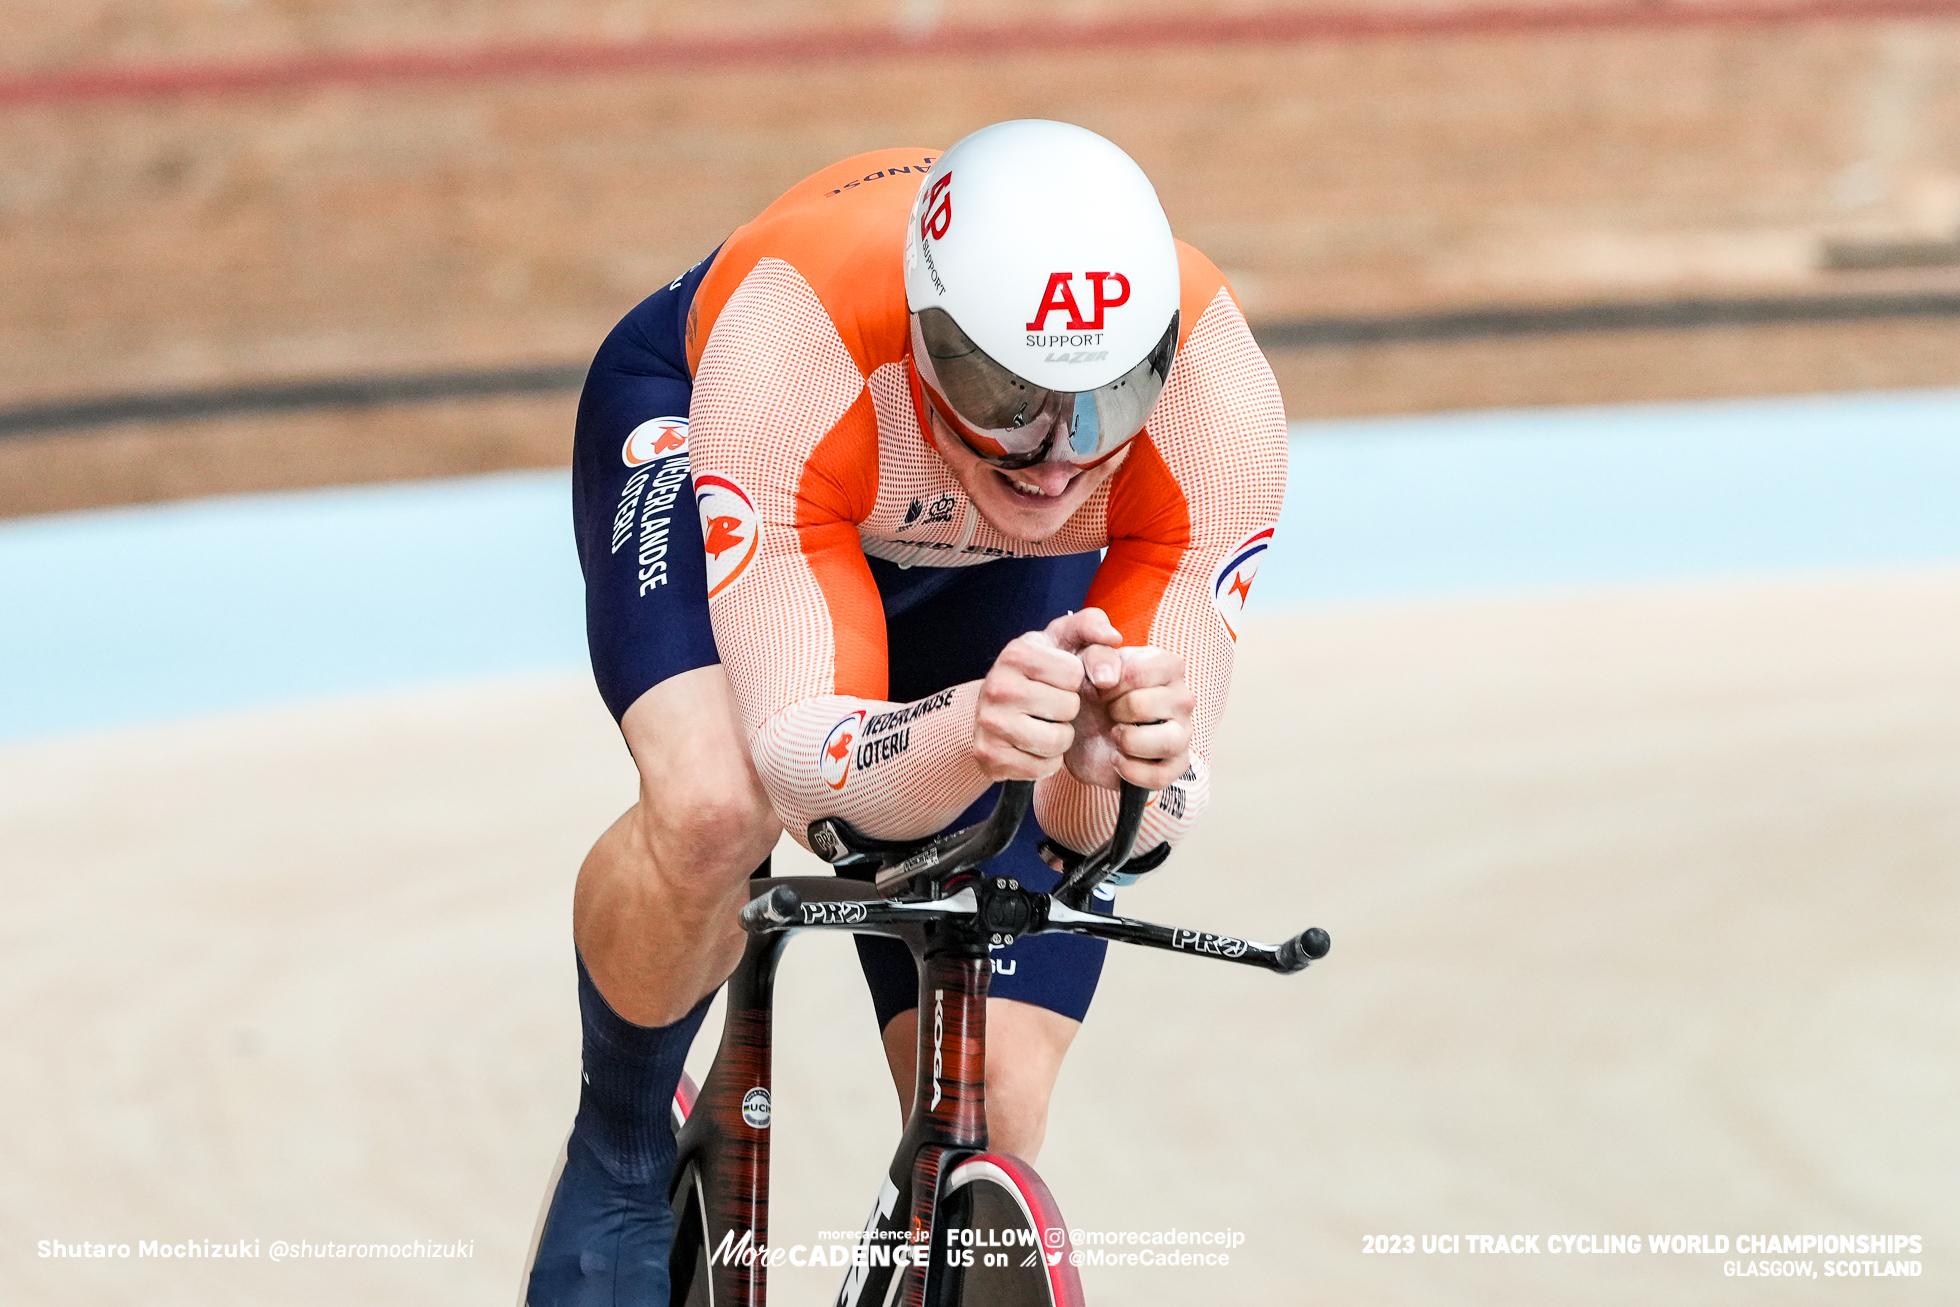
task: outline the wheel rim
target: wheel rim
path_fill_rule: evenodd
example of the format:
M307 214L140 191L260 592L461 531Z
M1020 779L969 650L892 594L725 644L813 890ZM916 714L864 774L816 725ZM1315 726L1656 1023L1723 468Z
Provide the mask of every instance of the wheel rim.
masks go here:
M1044 1183L1025 1163L1005 1155L979 1154L962 1162L949 1176L942 1202L940 1264L947 1268L948 1303L956 1307L1082 1307L1079 1275L1071 1261L1066 1227Z

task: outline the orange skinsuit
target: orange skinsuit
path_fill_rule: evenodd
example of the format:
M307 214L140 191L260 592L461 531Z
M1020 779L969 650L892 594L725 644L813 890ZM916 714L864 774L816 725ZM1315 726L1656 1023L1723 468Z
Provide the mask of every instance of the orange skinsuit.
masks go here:
M1182 656L1195 699L1189 772L1153 802L1137 847L1176 841L1209 803L1209 745L1230 684L1237 615L1282 505L1288 440L1278 388L1221 273L1200 253L1180 243L1181 336L1173 368L1146 430L1115 456L1121 464L1054 537L1037 545L1008 538L983 521L931 443L913 369L901 254L912 200L937 151L898 148L862 155L814 173L729 237L700 286L687 327L688 361L694 374L690 453L706 543L713 632L742 711L754 760L786 828L801 842L812 819L834 814L887 839L928 835L952 821L989 786L971 752L978 681L906 706L887 701L886 627L866 554L908 566L963 567L1005 557L1075 553L1107 546L1087 601L1106 610L1127 645L1151 644ZM1080 851L1102 844L1113 825L1117 794L1083 785L1062 769L1036 786L1036 818L1055 840Z

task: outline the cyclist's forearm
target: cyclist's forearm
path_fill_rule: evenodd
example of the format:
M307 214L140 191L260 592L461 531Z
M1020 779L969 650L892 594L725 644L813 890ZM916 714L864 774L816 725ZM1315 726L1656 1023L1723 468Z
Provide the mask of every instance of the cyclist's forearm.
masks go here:
M935 833L956 819L990 785L971 750L978 683L971 681L906 705L830 694L802 700L772 715L750 734L751 753L784 826L801 844L812 819L839 816L868 834L889 839L910 839Z
M1117 792L1082 783L1065 769L1036 784L1034 803L1036 817L1046 835L1066 847L1086 854L1107 841L1115 823L1119 797ZM1180 780L1157 794L1149 806L1135 847L1140 851L1165 842L1175 847L1210 803L1210 775L1208 762L1194 750L1190 766Z

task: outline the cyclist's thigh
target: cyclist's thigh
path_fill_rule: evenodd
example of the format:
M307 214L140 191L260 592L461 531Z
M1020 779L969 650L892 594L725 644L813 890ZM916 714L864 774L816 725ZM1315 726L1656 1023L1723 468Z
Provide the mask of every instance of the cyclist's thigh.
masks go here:
M617 721L646 690L677 674L719 662L708 615L704 553L687 456L687 423L692 386L682 340L687 309L710 260L706 260L637 306L610 333L592 364L579 405L573 459L574 530L585 585L588 646L598 688Z

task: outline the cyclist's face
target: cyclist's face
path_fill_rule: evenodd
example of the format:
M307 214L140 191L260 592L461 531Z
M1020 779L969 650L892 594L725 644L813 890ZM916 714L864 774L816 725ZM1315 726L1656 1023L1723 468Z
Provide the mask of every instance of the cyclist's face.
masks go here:
M1049 462L1011 471L992 466L969 450L928 405L933 444L986 521L1012 539L1033 543L1044 541L1062 528L1099 485L1121 466L1128 448L1092 467L1084 468L1069 463Z

